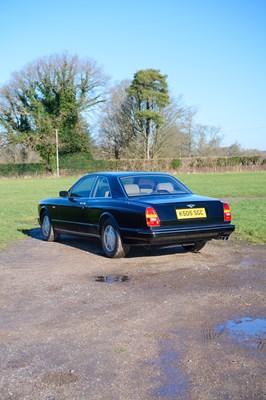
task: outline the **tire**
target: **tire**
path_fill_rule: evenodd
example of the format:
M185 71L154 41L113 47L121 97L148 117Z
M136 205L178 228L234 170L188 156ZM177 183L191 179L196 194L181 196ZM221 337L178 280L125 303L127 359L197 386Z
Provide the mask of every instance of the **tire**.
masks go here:
M49 216L48 216L47 212L44 212L41 218L41 235L44 240L50 242L56 241L58 240L60 235L55 232L50 220Z
M101 237L102 247L104 252L107 257L112 258L123 258L128 253L130 249L130 245L123 244L120 235L119 231L112 219L107 219L104 223L102 227L101 233Z
M183 249L187 252L193 252L195 253L200 251L206 244L206 242L195 242L197 243L182 245Z

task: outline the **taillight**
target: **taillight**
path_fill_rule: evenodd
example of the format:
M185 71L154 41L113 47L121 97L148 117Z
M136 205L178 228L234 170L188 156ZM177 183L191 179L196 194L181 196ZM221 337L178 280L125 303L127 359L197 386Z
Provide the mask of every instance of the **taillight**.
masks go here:
M147 207L146 210L146 218L147 226L149 227L160 226L160 221L158 216L155 210L151 207Z
M231 211L229 205L226 203L223 204L224 214L224 221L227 222L231 222Z

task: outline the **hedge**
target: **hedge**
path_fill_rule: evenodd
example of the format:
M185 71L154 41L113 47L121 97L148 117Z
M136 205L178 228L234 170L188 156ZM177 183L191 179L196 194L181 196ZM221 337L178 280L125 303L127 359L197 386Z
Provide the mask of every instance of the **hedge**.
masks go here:
M40 163L24 163L20 164L0 164L0 176L21 176L39 174L43 174L45 171L45 165L44 165Z
M266 157L256 156L213 157L190 157L179 159L152 159L148 160L142 159L122 159L102 160L104 159L93 160L90 155L82 153L65 156L60 158L60 172L62 175L87 173L101 171L114 171L118 170L127 171L164 171L185 173L188 172L212 172L217 171L266 170ZM47 172L45 165L38 163L32 164L0 164L0 176L42 175Z

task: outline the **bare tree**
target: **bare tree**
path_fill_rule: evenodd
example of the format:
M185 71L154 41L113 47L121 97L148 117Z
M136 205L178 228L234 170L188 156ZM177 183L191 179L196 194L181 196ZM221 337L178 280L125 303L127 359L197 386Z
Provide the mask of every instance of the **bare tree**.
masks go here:
M219 150L221 146L222 139L222 135L219 134L220 130L218 127L199 124L195 125L195 136L194 134L195 141L195 145L194 152L196 155L205 156L215 155L219 154Z
M129 98L126 92L126 88L131 84L126 80L119 83L117 83L110 89L108 102L102 107L101 118L99 124L99 137L98 142L104 154L109 157L118 159L124 156L134 133L134 130L132 124L132 106Z
M172 97L170 100L170 104L165 107L162 113L163 120L163 124L158 130L157 134L154 141L154 149L153 156L158 158L159 157L182 157L185 151L184 148L188 147L187 128L188 115L190 115L192 109L184 104L182 96L180 96L177 98Z

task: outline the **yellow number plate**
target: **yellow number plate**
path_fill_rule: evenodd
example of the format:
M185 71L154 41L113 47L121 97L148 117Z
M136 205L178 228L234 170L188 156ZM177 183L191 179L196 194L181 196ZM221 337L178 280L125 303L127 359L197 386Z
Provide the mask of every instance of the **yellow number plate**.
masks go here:
M177 219L181 220L182 219L187 219L202 218L206 218L206 212L205 208L197 208L189 209L185 208L187 209L176 209L176 211Z

